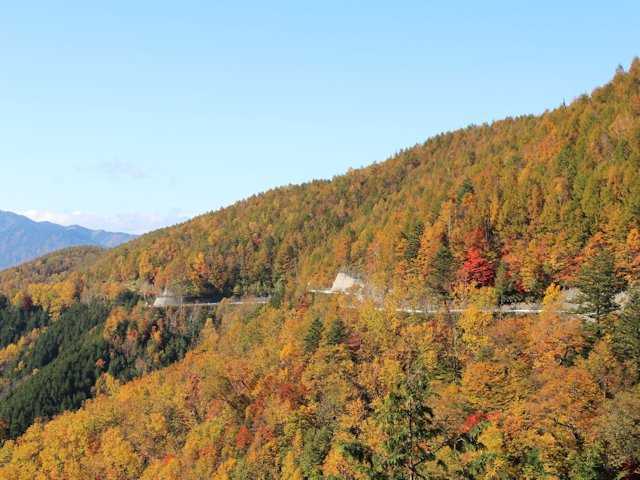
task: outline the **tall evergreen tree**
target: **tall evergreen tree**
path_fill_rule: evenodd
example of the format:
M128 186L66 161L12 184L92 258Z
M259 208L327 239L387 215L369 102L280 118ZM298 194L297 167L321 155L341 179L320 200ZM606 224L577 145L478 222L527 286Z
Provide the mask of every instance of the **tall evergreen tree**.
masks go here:
M346 327L344 323L341 318L336 318L331 324L327 333L326 340L329 345L336 345L342 342L346 337Z
M622 311L619 319L615 326L613 336L613 346L616 356L623 362L628 361L635 365L637 378L640 377L640 287L635 287L630 293L630 297L628 302Z
M500 261L496 270L495 279L494 283L499 304L509 303L509 301L512 297L516 289L514 280L510 276L506 264L502 261Z
M357 441L344 446L345 453L358 463L358 468L365 477L372 480L413 480L429 478L425 472L426 462L435 461L435 455L427 444L441 432L434 424L433 412L427 402L430 392L428 379L422 367L408 373L386 397L376 411L374 418L383 436L381 443L375 447Z
M406 245L404 254L404 258L407 262L411 262L417 257L420 247L420 241L424 231L424 225L420 220L409 225L406 230L402 235L406 242Z
M451 297L452 283L453 285L455 274L455 268L454 257L449 247L448 243L445 239L438 250L434 259L431 265L431 269L426 278L426 285L429 291L437 298L444 303L446 307Z
M624 288L624 282L615 269L613 254L610 249L603 247L583 265L578 274L576 285L581 293L578 299L581 305L577 312L593 318L596 322L600 322L602 318L618 308L614 300L615 295Z
M319 318L315 318L311 324L307 333L304 340L304 347L306 353L311 353L315 351L318 347L322 338L323 324Z

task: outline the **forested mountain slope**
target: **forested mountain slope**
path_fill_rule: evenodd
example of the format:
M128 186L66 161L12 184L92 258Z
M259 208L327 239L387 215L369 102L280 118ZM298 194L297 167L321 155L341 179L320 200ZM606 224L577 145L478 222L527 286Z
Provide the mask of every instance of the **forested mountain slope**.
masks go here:
M104 248L93 246L81 246L61 249L15 267L0 271L0 284L5 295L25 291L30 284L43 283L53 283L63 279L72 272L83 268L95 262L100 255L104 252Z
M64 268L52 279L16 269L14 276L0 276L0 290L7 292L0 313L8 324L0 353L0 377L6 396L0 408L5 441L0 451L0 478L307 479L511 478L592 479L634 478L640 471L640 289L640 61L635 59L628 72L619 70L611 82L569 104L537 116L519 117L439 135L384 162L331 179L272 190L174 227L161 230ZM151 310L143 297L166 286L194 296L221 297L251 293L272 293L271 305L234 307L225 303L214 311L179 309ZM326 285L339 269L354 271L385 296L372 300L311 295L308 287ZM526 298L543 299L544 313L533 316L499 316L491 314L494 305ZM561 311L561 286L577 285L582 291L580 315ZM438 301L443 312L428 317L398 312L398 304ZM622 308L611 300L621 289L629 290L630 301ZM447 313L451 301L467 307L461 315ZM58 412L74 409L91 396L81 409L48 419Z
M628 73L618 72L612 82L569 104L540 115L514 118L443 134L404 151L385 162L347 173L334 179L272 190L172 228L157 231L106 253L85 273L87 286L98 291L113 283L131 285L178 286L188 293L219 294L272 291L278 283L298 279L295 285L326 284L339 268L351 267L388 288L396 280L411 281L412 274L425 274L444 232L459 266L476 257L488 260L503 278L509 277L519 294L540 296L548 282L570 280L587 243L604 237L614 247L619 265L627 269L640 248L634 232L640 220L640 167L639 134L640 122L639 63L635 60ZM496 272L490 272L484 283L492 283Z

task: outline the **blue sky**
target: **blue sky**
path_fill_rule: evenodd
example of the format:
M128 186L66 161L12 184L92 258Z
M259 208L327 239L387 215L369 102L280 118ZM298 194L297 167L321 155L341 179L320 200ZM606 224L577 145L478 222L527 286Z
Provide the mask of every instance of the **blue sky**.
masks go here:
M608 81L619 63L626 67L640 51L640 2L542 2L346 2L164 2L160 1L6 2L0 15L0 162L1 170L0 209L26 213L33 218L139 233L223 206L274 186L330 176L380 160L440 132L513 115L542 112Z

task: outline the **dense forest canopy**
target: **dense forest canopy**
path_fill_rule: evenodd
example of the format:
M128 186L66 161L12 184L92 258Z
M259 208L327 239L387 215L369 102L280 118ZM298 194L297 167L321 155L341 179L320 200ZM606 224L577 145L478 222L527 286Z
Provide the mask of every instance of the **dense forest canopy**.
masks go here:
M540 297L550 282L570 283L582 256L593 243L607 242L615 251L618 266L633 274L639 246L640 182L639 132L640 96L638 87L640 64L636 59L627 72L619 70L611 82L569 104L537 116L523 116L443 134L401 152L389 160L324 181L275 189L175 227L160 230L105 253L90 265L80 268L85 286L94 294L113 294L117 285L157 291L167 284L192 294L229 296L234 293L263 293L272 291L280 284L327 284L339 268L352 267L388 289L397 281L411 282L414 275L425 275L444 235L460 269L460 278L481 276L481 283L492 284L498 273L512 282L515 294ZM6 275L0 281L3 291L23 287ZM486 260L484 273L467 270L481 268Z
M66 275L75 270L92 263L105 251L101 247L88 246L84 247L71 247L48 254L10 269L0 271L0 283L4 294L11 295L25 289L29 284L40 283L53 283L63 280Z
M275 189L105 252L74 252L69 262L61 255L0 274L0 320L0 378L2 382L0 478L217 479L445 479L615 479L640 475L640 198L640 59L626 71L619 69L610 83L541 116L523 116L438 135L383 162L324 181ZM212 298L269 293L272 303L261 306L223 304L214 310L149 309L149 297L167 287L193 297ZM365 298L311 295L309 287L326 286L341 269L357 273L376 294ZM540 302L540 315L499 315L495 306L525 300ZM564 288L578 287L580 308L575 313L562 310ZM431 315L408 314L399 305L434 303L441 309ZM624 290L628 301L621 307L615 297Z

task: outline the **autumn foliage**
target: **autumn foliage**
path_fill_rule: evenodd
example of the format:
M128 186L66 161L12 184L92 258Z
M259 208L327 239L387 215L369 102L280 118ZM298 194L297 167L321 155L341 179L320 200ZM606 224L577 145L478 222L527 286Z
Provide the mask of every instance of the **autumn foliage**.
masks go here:
M640 472L640 292L640 62L635 59L628 72L618 71L610 83L557 109L442 134L378 164L323 181L272 190L105 252L74 252L73 259L50 258L0 274L3 327L0 360L1 429L0 479L234 479L257 478L312 479L423 478L488 479L598 479L632 478ZM147 303L164 287L198 299L271 294L272 304L235 306L225 302L214 310L151 310ZM355 272L366 281L367 295L325 296L310 294L310 287L325 287L340 270ZM530 301L542 311L524 316L498 313L499 303ZM580 316L562 304L569 286L582 289ZM435 307L427 315L413 314L407 305ZM624 309L615 300L621 290L628 293Z

